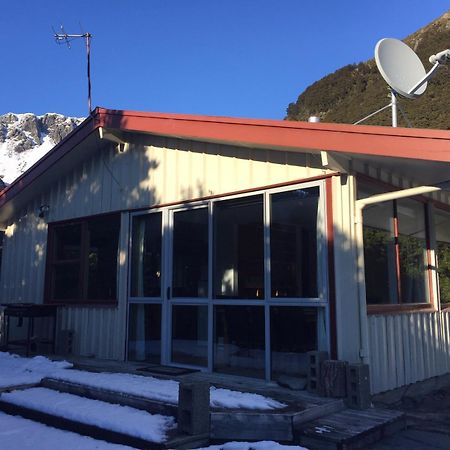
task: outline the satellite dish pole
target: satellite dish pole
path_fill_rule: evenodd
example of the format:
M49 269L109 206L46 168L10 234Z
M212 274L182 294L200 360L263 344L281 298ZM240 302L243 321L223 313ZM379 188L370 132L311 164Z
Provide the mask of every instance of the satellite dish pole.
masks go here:
M54 37L57 43L60 44L66 43L69 49L71 48L70 42L75 39L80 38L85 39L87 60L87 69L88 91L88 109L89 115L92 111L91 92L91 87L90 64L90 47L92 36L89 32L78 34L69 34L64 31L63 26L61 26L61 32L59 33L54 32Z

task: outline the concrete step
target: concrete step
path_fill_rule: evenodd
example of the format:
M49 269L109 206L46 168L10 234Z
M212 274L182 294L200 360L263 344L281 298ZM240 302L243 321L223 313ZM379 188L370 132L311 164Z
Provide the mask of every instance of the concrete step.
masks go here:
M371 445L384 437L389 436L405 428L406 422L404 413L396 411L371 408L366 410L356 410L348 409L316 419L307 423L298 425L295 429L295 441L305 446L311 450L347 450L366 449Z
M45 388L33 388L25 390L3 393L0 397L0 409L8 414L17 415L57 428L113 443L126 445L137 448L150 449L183 448L192 448L198 444L207 444L209 436L182 436L177 432L173 418L154 415L144 411L126 406L116 405L98 400L94 400L71 394L60 392ZM172 442L177 444L176 448Z

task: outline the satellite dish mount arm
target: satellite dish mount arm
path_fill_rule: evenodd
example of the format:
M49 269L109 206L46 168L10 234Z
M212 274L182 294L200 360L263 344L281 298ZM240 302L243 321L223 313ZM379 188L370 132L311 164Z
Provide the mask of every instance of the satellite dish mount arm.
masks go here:
M410 94L414 94L421 86L427 82L434 76L436 71L441 64L439 61L436 61L433 66L427 74L415 85L410 89L408 93ZM432 58L431 56L430 59Z

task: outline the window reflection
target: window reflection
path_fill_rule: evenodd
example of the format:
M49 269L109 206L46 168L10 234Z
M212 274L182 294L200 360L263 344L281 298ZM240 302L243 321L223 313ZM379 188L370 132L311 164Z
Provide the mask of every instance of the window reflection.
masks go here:
M426 249L425 226L425 211L424 204L419 202L407 199L397 200L397 212L399 233L398 234L400 258L400 273L402 302L407 303L418 303L426 300Z
M177 305L172 308L172 361L184 364L202 366L207 366L207 354L208 306Z
M144 361L159 364L161 357L161 305L157 304L131 304L130 308L128 334L128 359L132 361Z
M162 229L161 225L162 217L161 213L152 213L147 215L138 216L133 219L132 242L132 246L131 283L131 295L135 297L159 297L161 294L161 255Z
M363 209L364 256L367 304L428 303L427 276L427 229L425 216L426 205L419 201L406 198L372 204ZM358 185L358 198L365 198L381 192L377 189L368 184Z
M363 221L364 225L363 230L366 291L367 302L370 304L398 303L396 269L396 254L394 233L393 226L393 204L391 201L367 206L363 211Z
M450 214L443 211L438 211L436 210L434 214L436 235L436 249L438 265L439 285L440 301L447 306L450 304Z
M214 343L214 370L224 373L242 375L263 378L265 366L265 356L264 313L264 307L256 306L216 306L214 309L214 328L215 332Z
M271 199L270 250L271 258L271 283L272 297L295 297L312 298L318 296L317 289L317 222L319 191L317 187L272 194Z
M214 206L214 295L219 298L264 299L264 252L263 229L263 196L254 196L218 202Z
M272 379L278 379L281 375L302 376L307 376L308 366L307 352L318 349L318 337L317 322L318 308L292 307L270 307L271 333L271 350L272 372Z
M208 212L206 208L195 209L177 212L174 214L173 237L173 279L172 284L174 297L207 297L208 293Z

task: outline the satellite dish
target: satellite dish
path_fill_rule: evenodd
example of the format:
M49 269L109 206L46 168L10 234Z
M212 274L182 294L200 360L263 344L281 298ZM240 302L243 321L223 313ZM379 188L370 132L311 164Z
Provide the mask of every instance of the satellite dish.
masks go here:
M413 99L418 97L424 93L427 87L426 81L419 87L415 91L414 89L419 82L424 79L426 75L426 71L422 63L416 53L408 46L400 40L391 38L384 38L377 43L375 49L375 59L378 69L382 76L391 88L399 94L407 98Z
M391 107L392 111L392 126L397 128L397 106L410 126L409 122L400 105L397 105L397 96L399 94L407 98L414 99L425 93L427 83L436 73L439 67L446 63L450 63L450 49L444 50L434 55L430 56L429 60L433 66L427 74L422 63L414 51L400 40L389 38L384 38L377 43L375 49L375 58L378 69L382 76L391 88L391 102L387 105L368 115L353 124L357 125L379 113L387 108Z

